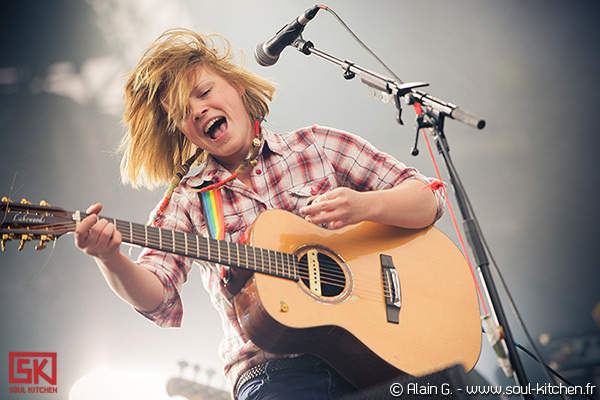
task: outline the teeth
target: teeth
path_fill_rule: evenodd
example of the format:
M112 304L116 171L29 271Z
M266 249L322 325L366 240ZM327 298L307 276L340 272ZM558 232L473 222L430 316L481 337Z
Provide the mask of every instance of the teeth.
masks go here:
M216 117L208 122L205 128L204 133L207 134L211 128L216 122L220 120L220 117Z

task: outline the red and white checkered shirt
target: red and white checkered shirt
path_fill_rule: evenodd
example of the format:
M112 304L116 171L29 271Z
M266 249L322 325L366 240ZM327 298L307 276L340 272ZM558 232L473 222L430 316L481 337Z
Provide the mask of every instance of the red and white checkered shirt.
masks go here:
M249 188L237 179L225 185L223 191L223 209L226 229L232 241L238 242L260 213L268 209L283 209L299 215L298 210L307 203L309 197L327 192L337 187L347 187L359 191L369 191L391 188L408 179L417 179L429 185L431 180L387 154L380 152L364 139L346 132L319 126L314 126L283 134L276 134L263 128L264 145L251 176L253 188ZM224 335L218 351L225 364L224 373L233 385L241 373L251 367L282 356L264 352L245 336L238 322L233 304L233 297L226 291L221 283L219 266L209 262L195 261L200 265L203 282L210 295L213 305L221 316ZM164 298L160 306L153 312L140 312L161 327L181 327L183 308L179 293L192 267L193 260L155 250L145 249L140 255L137 263L151 271L158 277L165 287ZM208 236L203 216L198 193L190 190L206 183L215 183L225 179L231 174L210 157L203 169L195 175L184 178L179 187L175 191L158 226L164 229L180 231ZM441 217L445 204L442 191L435 190L438 205L436 221Z

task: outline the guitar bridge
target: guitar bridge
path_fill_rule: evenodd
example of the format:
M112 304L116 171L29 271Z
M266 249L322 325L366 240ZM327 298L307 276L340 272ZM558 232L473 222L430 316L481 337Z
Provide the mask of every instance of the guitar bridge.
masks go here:
M383 290L385 300L386 308L387 322L392 323L399 324L399 313L401 306L401 295L400 284L397 270L393 264L393 260L391 256L382 254L380 256Z

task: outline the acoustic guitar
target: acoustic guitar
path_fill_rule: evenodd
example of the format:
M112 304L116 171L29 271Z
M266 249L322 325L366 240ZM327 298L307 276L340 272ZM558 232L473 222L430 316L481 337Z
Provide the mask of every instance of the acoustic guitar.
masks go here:
M481 344L481 330L478 301L472 275L463 255L453 242L437 228L407 229L366 222L335 230L324 229L286 211L270 210L258 215L244 244L220 241L184 232L179 232L108 218L121 233L124 242L232 267L233 275L228 287L233 294L239 321L248 337L264 350L275 353L311 353L323 359L358 388L365 388L404 375L424 375L459 363L469 371L478 360ZM38 250L50 241L75 230L77 223L87 215L78 211L73 212L45 204L16 203L4 198L0 206L0 237L3 251L8 240L21 239L20 250L29 240L39 240Z

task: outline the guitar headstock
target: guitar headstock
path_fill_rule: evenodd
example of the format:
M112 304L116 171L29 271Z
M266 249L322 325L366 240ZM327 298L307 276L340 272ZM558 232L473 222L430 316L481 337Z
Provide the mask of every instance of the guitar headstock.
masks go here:
M59 207L54 207L42 200L39 205L33 204L22 198L21 203L13 202L9 198L3 197L0 203L0 244L3 252L6 247L6 242L12 240L20 240L20 245L18 251L22 250L26 242L34 240L40 240L35 249L41 250L45 247L47 242L54 240L66 233L75 231L76 223L71 214L67 211Z

